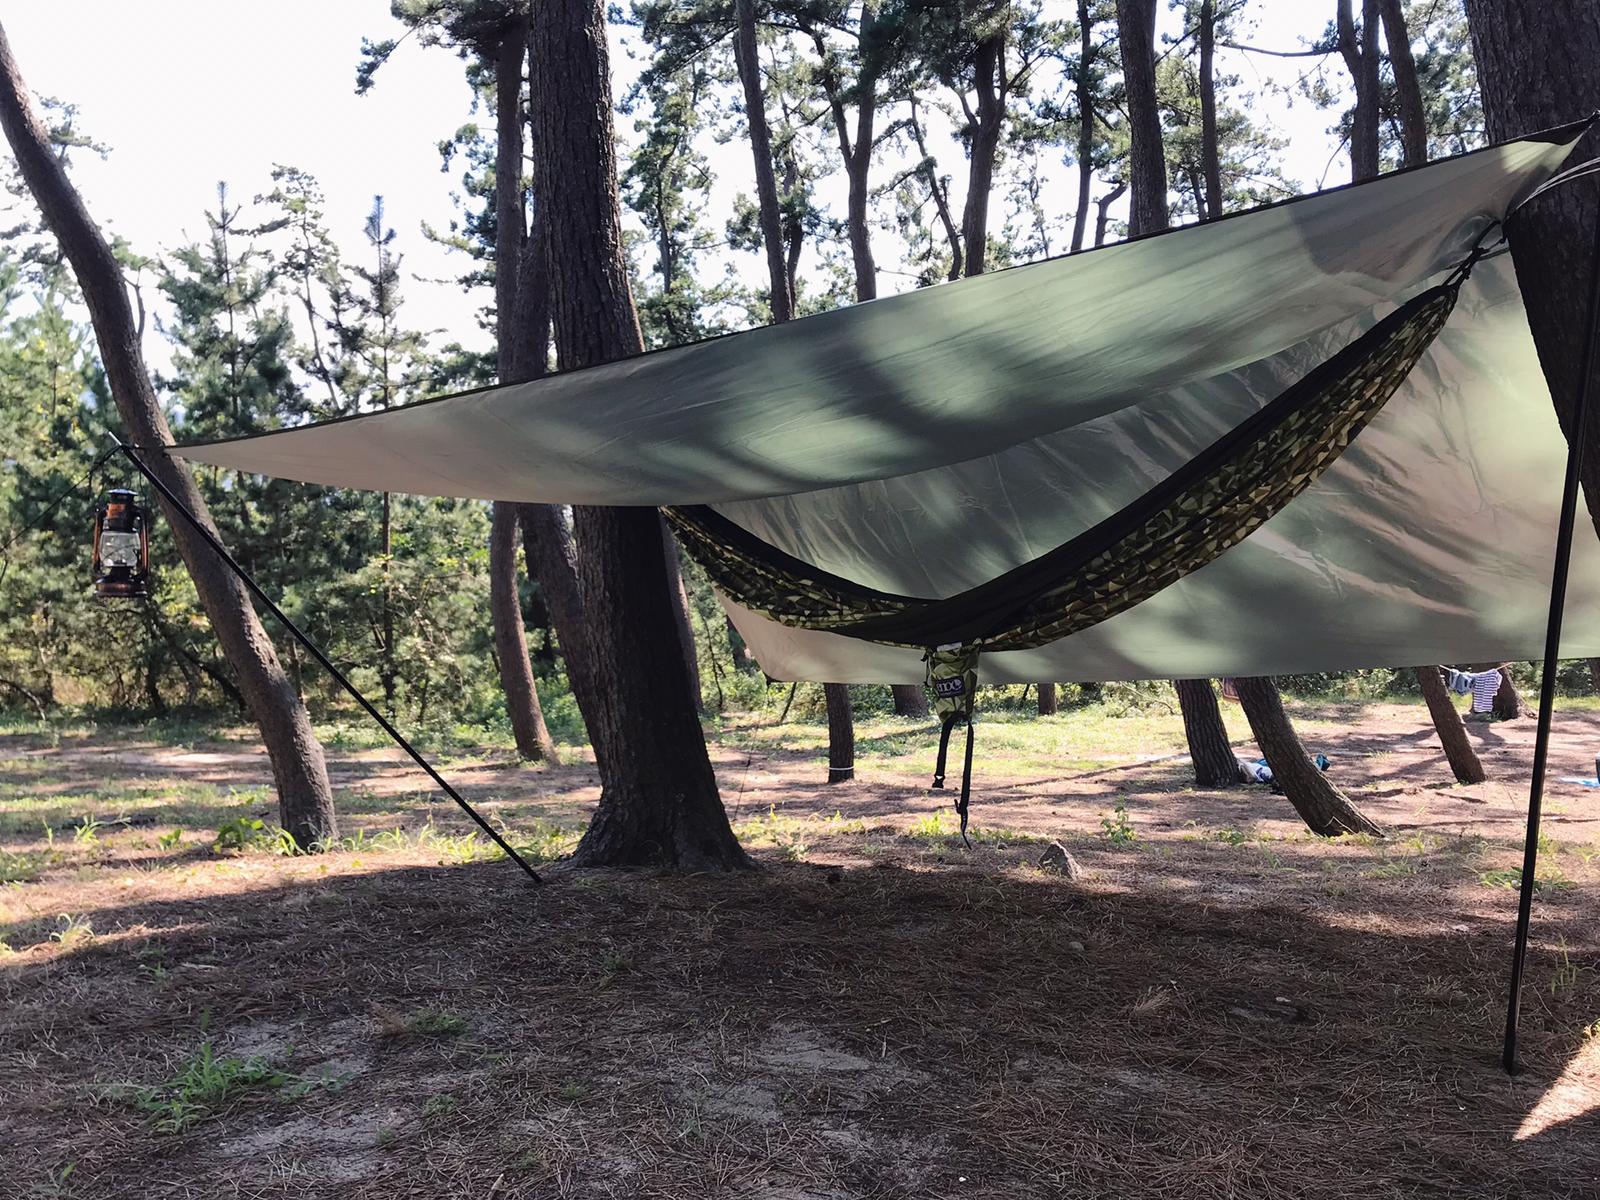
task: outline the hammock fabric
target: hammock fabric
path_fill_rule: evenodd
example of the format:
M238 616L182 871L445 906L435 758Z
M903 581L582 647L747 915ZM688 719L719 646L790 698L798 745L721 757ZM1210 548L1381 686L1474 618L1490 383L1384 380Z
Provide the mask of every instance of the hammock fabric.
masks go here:
M784 624L902 646L981 645L984 650L1019 650L1040 646L1093 626L1144 601L1242 541L1324 474L1397 390L1440 331L1456 303L1460 280L1455 278L1413 298L1134 502L1045 555L944 600L910 597L878 591L805 563L743 529L706 505L663 509L684 547L721 591L743 606Z

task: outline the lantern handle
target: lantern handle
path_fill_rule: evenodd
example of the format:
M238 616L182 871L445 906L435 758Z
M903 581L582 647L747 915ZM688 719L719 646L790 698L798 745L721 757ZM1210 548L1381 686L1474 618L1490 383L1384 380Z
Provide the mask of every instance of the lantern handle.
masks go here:
M207 524L201 521L144 462L134 448L110 433L115 444L110 454L120 450L140 473L296 640L319 662L381 728L484 832L536 884L543 884L542 878L511 844L466 800L365 696L314 641L285 613L237 561ZM159 452L165 454L167 447L158 447Z

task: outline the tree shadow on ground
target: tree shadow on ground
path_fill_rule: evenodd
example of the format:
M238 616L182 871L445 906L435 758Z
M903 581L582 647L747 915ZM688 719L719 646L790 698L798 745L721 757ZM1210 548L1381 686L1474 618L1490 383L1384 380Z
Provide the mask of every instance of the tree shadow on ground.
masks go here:
M996 858L975 866L843 869L784 864L734 877L572 872L533 890L505 862L306 876L285 887L270 876L218 876L211 891L99 907L92 941L0 959L0 1046L29 1072L5 1115L12 1179L43 1180L70 1160L82 1194L141 1197L198 1194L714 1195L1352 1197L1405 1195L1580 1196L1600 1174L1600 1091L1580 1051L1597 993L1593 970L1560 975L1563 959L1541 948L1530 975L1524 1029L1525 1075L1510 1081L1495 1066L1506 963L1504 927L1459 931L1388 903L1225 900L1181 891L1182 873L1163 872L1146 887L1053 880ZM183 1132L163 1136L111 1081L165 1081L208 1038L222 1054L263 1053L299 1079L338 1078L337 1086L243 1088ZM1598 930L1579 913L1551 916L1541 936L1563 938L1565 962L1594 963ZM1542 1100L1555 1115L1547 1128L1528 1124Z

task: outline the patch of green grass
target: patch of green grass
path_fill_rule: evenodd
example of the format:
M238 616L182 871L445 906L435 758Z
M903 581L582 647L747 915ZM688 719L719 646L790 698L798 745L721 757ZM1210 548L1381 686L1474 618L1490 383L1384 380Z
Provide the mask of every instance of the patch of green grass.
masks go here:
M1479 881L1486 886L1519 890L1522 884L1522 869L1513 867L1488 870L1479 873ZM1536 894L1570 887L1571 883L1558 868L1550 867L1535 874L1533 889Z
M294 1078L258 1058L243 1059L217 1055L208 1039L173 1078L155 1086L138 1090L133 1097L135 1105L149 1116L157 1133L172 1134L182 1132L229 1101L248 1091L258 1088L280 1089Z
M44 871L60 862L63 857L59 851L48 849L14 852L0 849L0 884L35 882Z
M1213 840L1231 846L1237 846L1252 840L1252 835L1244 831L1229 826L1222 829L1213 831L1209 837Z
M435 1118L451 1114L457 1109L459 1102L454 1095L446 1093L439 1093L431 1096L424 1102L422 1109L422 1116L427 1119Z
M174 828L167 833L160 835L157 839L157 845L164 850L174 849L180 844L182 837L182 829Z
M441 1038L458 1036L466 1032L468 1028L467 1020L458 1014L440 1009L424 1009L412 1016L408 1023L410 1031L416 1035Z
M92 924L88 918L63 913L59 915L59 928L50 934L50 939L58 943L66 949L91 942L95 936Z

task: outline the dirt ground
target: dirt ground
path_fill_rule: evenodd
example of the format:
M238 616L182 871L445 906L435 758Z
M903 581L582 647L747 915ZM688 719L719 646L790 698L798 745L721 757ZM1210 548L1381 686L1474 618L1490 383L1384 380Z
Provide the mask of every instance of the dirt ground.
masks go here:
M316 857L273 854L265 761L241 740L174 746L129 730L0 739L0 1195L104 1197L725 1197L731 1200L841 1200L858 1197L1600 1197L1600 792L1551 783L1523 1015L1523 1074L1508 1079L1498 1061L1533 721L1471 727L1492 782L1454 786L1419 704L1297 711L1307 742L1333 756L1335 777L1388 836L1321 841L1269 790L1194 791L1170 715L1083 735L1077 714L980 731L972 848L962 846L944 796L926 790L932 726L882 721L863 730L861 780L827 788L818 726L727 727L712 745L727 807L763 870L735 877L551 870L537 889L487 849L419 774L387 751L332 751L345 844ZM569 845L598 792L592 764L520 768L501 753L456 749L444 772L523 844L550 858ZM1600 713L1559 712L1552 776L1592 772ZM1037 865L1052 839L1071 851L1076 878ZM230 822L243 848L212 845Z

